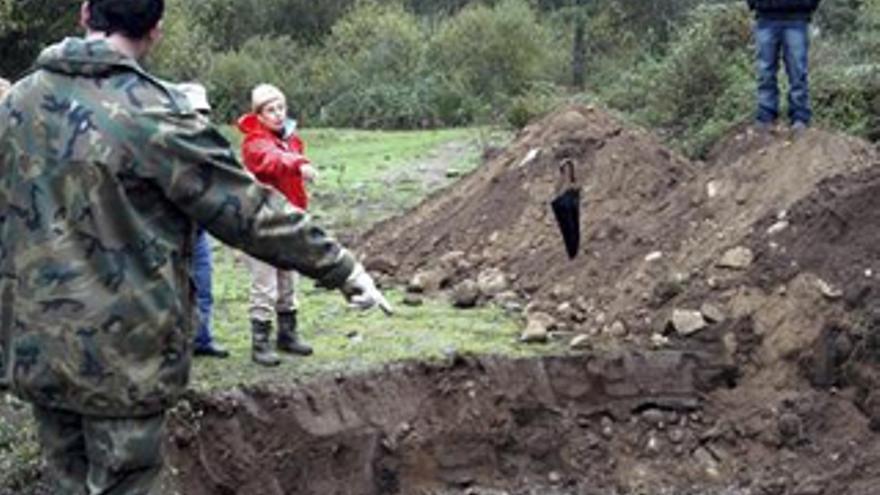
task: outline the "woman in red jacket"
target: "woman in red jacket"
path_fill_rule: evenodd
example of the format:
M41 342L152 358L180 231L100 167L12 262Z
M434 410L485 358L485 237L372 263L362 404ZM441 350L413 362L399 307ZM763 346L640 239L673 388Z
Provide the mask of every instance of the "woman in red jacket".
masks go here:
M308 203L305 183L316 178L316 172L304 155L304 143L297 134L295 122L287 117L286 98L277 87L267 84L260 84L251 91L251 112L244 115L238 120L238 128L245 135L241 145L244 164L259 181L280 191L295 206L306 210ZM254 362L267 366L275 366L281 363L279 357L273 350L270 342L273 314L278 324L277 347L280 351L309 356L313 349L300 341L297 328L297 304L295 292L296 278L295 272L279 270L254 258L248 258L247 263L251 273L250 308L249 313L252 331L252 358Z

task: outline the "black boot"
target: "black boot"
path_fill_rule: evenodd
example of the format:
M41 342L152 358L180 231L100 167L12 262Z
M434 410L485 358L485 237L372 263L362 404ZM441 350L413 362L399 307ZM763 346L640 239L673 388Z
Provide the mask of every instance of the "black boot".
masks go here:
M272 366L278 366L281 362L279 356L271 349L270 336L272 330L270 321L251 320L252 330L252 361L263 366L271 367Z
M278 330L277 342L277 346L280 351L300 355L307 356L313 354L313 349L304 343L300 342L297 330L297 314L295 310L290 312L281 312L277 313Z

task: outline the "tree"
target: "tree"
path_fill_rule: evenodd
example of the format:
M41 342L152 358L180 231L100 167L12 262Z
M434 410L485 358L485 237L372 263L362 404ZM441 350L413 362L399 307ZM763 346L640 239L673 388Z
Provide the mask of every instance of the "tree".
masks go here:
M25 2L17 0L0 0L0 75L13 79L21 77L31 65L42 48L52 42L58 41L65 36L73 35L79 30L78 19L80 1L69 0L33 0Z

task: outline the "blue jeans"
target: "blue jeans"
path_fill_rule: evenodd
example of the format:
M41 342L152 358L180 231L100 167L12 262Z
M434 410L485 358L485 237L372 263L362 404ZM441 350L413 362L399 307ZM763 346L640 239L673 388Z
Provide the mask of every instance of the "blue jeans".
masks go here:
M210 346L213 342L212 330L211 326L213 302L212 289L212 259L210 242L205 229L199 228L194 248L192 269L196 295L196 299L199 316L199 323L194 343L196 348L204 348Z
M758 87L757 94L758 105L756 120L763 123L772 123L779 115L779 90L777 80L781 52L789 82L788 107L788 116L792 123L801 122L809 125L812 115L809 99L808 76L808 55L809 45L808 22L800 20L778 20L758 19L755 29L757 52Z

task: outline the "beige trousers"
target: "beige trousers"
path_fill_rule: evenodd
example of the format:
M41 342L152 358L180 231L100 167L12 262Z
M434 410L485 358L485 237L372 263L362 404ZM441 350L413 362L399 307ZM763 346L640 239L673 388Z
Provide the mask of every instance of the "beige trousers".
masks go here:
M296 295L296 286L299 278L297 272L281 270L250 256L245 256L245 262L251 274L250 301L249 316L251 320L268 321L274 321L276 313L295 311L298 306Z

